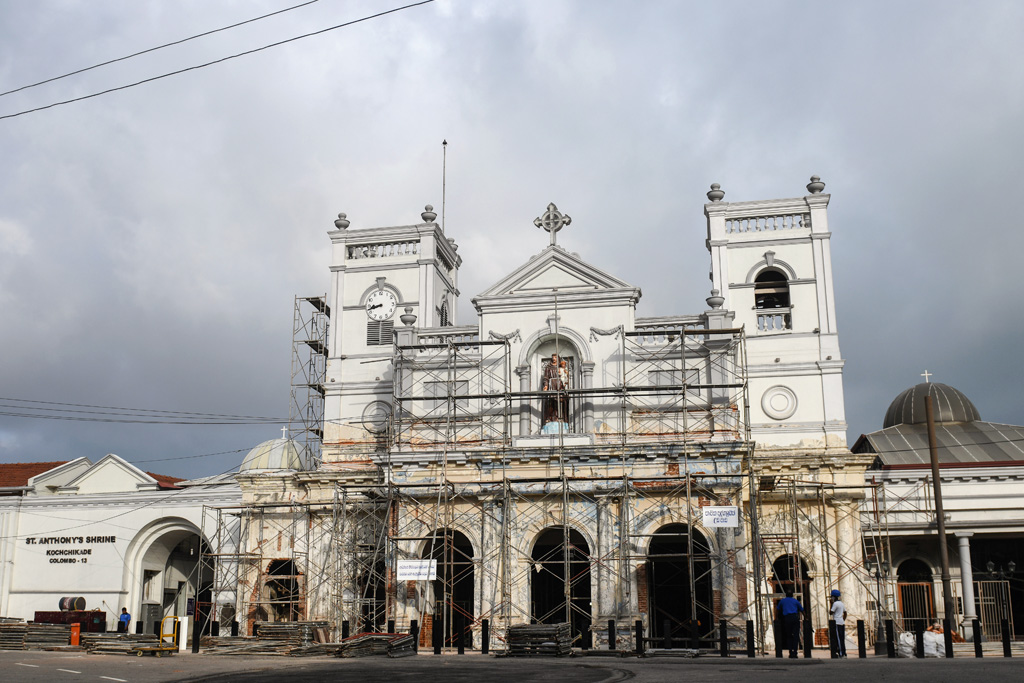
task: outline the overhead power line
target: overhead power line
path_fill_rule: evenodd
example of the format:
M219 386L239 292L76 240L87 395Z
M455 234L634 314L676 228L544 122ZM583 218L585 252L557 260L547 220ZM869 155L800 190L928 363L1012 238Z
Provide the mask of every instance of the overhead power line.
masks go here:
M113 59L57 76L0 93L0 97L15 93L66 78L105 66L177 45L251 23L293 10L318 2L320 0L309 0L300 4L247 20L197 34L192 36L140 51L121 57Z
M289 418L270 416L238 415L109 406L0 397L0 407L9 410L0 410L0 416L77 421L156 424L217 425L240 424L262 424L287 422Z
M121 86L108 89L87 95L9 114L0 116L0 120L8 119L92 98L133 87L172 76L203 68L286 44L374 19L415 7L435 2L433 0L421 0L421 1L381 12L320 30L304 34L208 62L159 75Z

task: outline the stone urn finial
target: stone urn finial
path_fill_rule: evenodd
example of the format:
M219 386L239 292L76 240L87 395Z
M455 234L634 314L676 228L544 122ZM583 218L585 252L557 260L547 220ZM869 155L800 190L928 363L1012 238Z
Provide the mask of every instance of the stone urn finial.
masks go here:
M720 309L724 303L725 299L724 297L720 296L720 290L716 289L711 289L711 296L706 299L707 304L714 310Z
M457 245L454 237L447 237L448 241L450 244L452 248L452 250L457 252L458 248L458 245Z
M711 190L707 194L708 199L713 202L719 202L724 198L725 194L720 188L720 184L716 183L711 184Z
M811 181L806 187L808 191L812 194L817 194L822 192L825 187L825 183L821 182L820 177L815 175L816 176L811 176L810 181Z
M421 214L423 221L427 223L432 223L436 219L437 215L433 210L433 206L429 204L425 206L425 210Z
M410 306L406 306L404 309L405 313L399 317L403 325L410 326L414 325L417 319L416 315L412 313L414 307Z
M347 218L347 213L339 213L337 219L333 222L337 229L343 230L348 228L351 222Z

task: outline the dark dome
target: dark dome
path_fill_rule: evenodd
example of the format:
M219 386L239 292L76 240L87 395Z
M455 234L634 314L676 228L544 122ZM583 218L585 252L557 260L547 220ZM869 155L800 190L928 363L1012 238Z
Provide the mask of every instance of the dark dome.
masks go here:
M935 423L958 423L980 421L980 415L973 403L959 390L941 383L921 383L901 393L890 405L885 416L883 428L904 424L923 424L927 423L925 409L925 396L931 394Z

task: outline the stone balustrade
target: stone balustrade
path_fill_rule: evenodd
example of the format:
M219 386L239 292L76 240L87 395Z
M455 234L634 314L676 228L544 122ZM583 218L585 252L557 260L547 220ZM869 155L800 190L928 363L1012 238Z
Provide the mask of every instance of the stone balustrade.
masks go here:
M423 328L418 331L418 339L420 344L430 345L439 344L446 344L449 342L480 342L480 337L478 327L470 325L471 326Z
M764 232L804 228L810 228L810 213L783 213L725 219L726 233Z
M420 255L420 241L403 241L382 243L348 245L347 250L347 258L353 260L360 259L411 256Z
M757 316L757 328L759 332L778 332L792 330L792 317L790 308L758 309Z
M702 316L688 316L670 320L660 319L656 322L649 322L637 319L634 330L638 333L634 338L637 344L648 346L663 345L674 341L681 330L703 329L706 325Z

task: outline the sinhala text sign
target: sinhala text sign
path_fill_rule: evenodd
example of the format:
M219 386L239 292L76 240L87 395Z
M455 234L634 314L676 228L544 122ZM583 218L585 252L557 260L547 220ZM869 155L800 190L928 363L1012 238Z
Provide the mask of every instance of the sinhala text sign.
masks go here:
M705 527L737 527L739 523L738 518L738 506L705 506L701 508L702 510L702 522Z
M436 579L437 567L437 560L397 560L397 581L410 580L419 581Z

